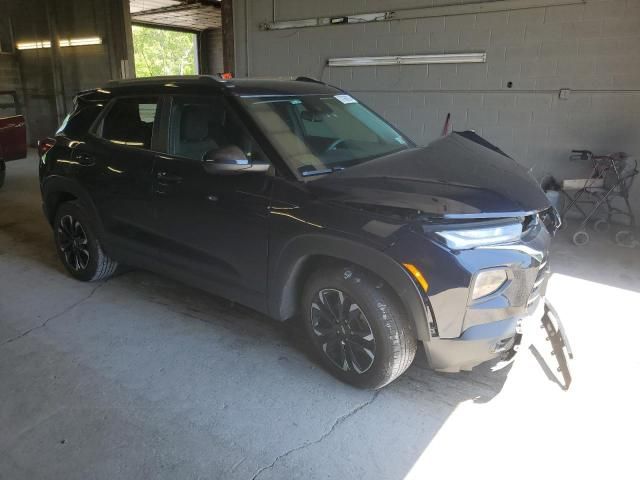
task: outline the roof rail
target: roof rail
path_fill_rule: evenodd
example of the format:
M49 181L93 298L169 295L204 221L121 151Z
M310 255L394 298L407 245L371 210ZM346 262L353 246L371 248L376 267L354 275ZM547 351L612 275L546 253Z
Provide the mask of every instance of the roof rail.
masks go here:
M192 83L204 81L223 83L223 81L215 76L211 75L188 75L186 76L166 76L146 77L112 80L107 83L106 86L110 87L140 85L156 85L164 83L171 83L175 82L186 83Z

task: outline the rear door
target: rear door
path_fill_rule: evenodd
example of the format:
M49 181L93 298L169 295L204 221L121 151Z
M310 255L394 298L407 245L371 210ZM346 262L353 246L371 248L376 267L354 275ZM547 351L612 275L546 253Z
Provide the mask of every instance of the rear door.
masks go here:
M149 245L153 243L152 176L154 161L157 154L155 150L158 139L157 129L160 112L158 96L117 97L110 103L92 134L88 136L85 142L80 142L72 151L70 160L78 170L84 184L93 198L111 244L124 252L150 253Z
M24 116L18 114L17 108L16 95L12 92L0 93L0 160L4 161L20 159L26 157L27 152L26 137L26 129Z
M202 96L174 96L169 109L167 154L157 157L154 170L154 203L158 224L158 244L161 256L171 267L199 279L202 286L256 308L263 308L265 299L268 246L268 211L273 176L269 173L247 173L224 175L205 173L203 158L206 153L230 145L237 145L253 162L267 162L266 157L221 94Z

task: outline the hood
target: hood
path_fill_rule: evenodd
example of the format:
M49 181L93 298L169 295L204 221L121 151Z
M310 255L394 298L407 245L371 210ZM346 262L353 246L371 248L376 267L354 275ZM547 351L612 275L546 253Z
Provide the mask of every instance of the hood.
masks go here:
M425 147L406 150L376 159L327 175L309 183L309 188L322 198L363 208L376 208L380 211L405 211L405 216L409 211L416 215L423 214L446 218L486 218L524 215L536 211L544 210L550 206L546 196L531 174L522 166L485 140L471 131L451 134L435 141Z

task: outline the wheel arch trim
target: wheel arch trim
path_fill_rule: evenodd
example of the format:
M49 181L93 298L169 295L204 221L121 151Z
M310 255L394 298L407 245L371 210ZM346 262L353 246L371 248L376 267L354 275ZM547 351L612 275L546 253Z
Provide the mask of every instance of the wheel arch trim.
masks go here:
M45 179L42 184L41 189L44 208L46 217L50 224L53 224L56 204L53 203L56 196L65 194L72 195L80 201L83 207L87 208L92 217L96 220L95 225L102 233L102 222L98 211L88 191L77 182L68 178L57 176L53 176Z
M410 275L400 264L384 253L373 248L351 240L325 234L309 234L297 237L286 244L275 258L270 260L270 281L268 287L268 305L271 316L283 321L292 317L296 310L297 303L304 281L305 266L315 257L328 257L367 269L379 277L389 285L399 298L413 322L418 340L430 341L428 326L429 312L418 287Z

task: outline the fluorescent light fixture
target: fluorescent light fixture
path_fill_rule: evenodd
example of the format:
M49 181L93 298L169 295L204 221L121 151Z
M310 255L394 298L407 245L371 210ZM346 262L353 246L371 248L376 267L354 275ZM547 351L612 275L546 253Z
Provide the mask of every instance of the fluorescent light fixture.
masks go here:
M283 21L273 21L260 24L261 30L277 30L297 28L320 27L329 25L362 23L423 18L430 18L460 15L471 15L490 12L507 12L515 10L537 8L562 5L577 5L584 4L586 0L475 0L471 3L466 2L454 4L406 9L397 9L392 11L361 13L342 16L320 17ZM439 3L455 3L451 1Z
M486 52L480 53L433 54L419 55L395 56L365 57L332 58L328 60L328 65L332 67L380 66L383 65L404 65L427 64L486 63Z
M98 45L102 43L102 39L99 37L87 37L83 38L76 38L62 39L58 40L60 48L77 46ZM17 43L16 48L19 50L40 49L45 48L51 48L51 41L35 41L33 42L21 42Z
M59 40L60 47L79 46L93 45L97 45L102 43L102 39L99 37L86 37L84 38L77 38L63 39Z
M314 27L321 26L344 24L365 23L380 21L385 21L391 19L393 12L378 12L374 13L368 13L352 15L331 17L320 17L307 19L264 23L259 26L264 30L278 30L296 28Z
M51 46L51 42L49 41L35 41L33 42L21 42L17 43L16 48L19 50L39 49L42 48L50 48Z

